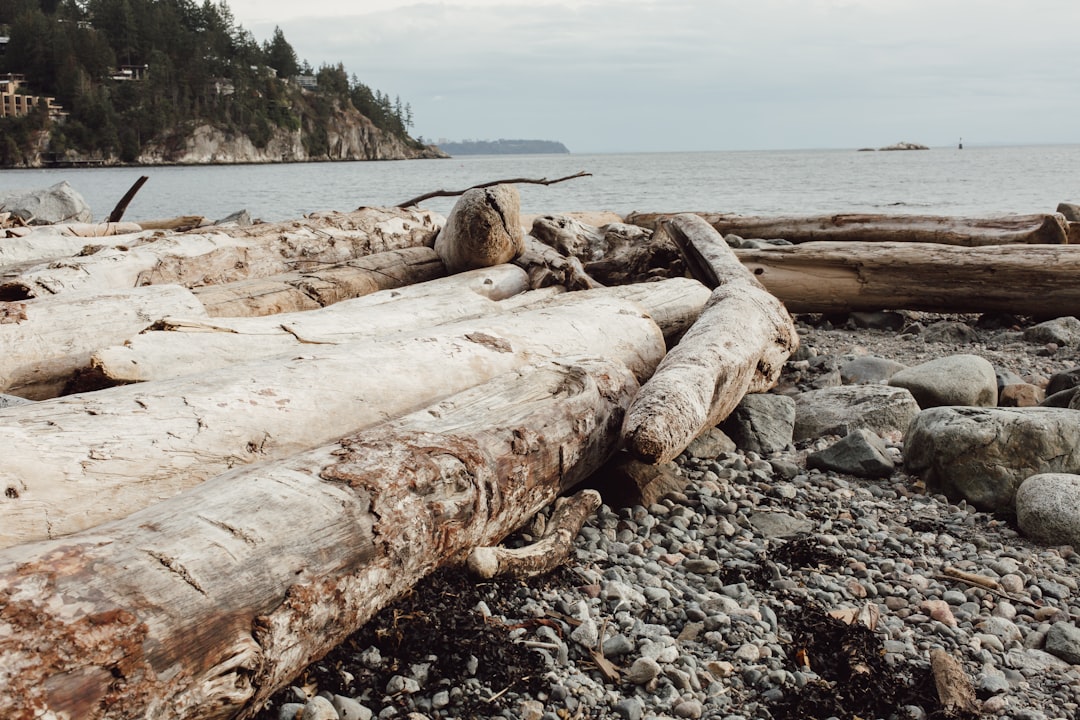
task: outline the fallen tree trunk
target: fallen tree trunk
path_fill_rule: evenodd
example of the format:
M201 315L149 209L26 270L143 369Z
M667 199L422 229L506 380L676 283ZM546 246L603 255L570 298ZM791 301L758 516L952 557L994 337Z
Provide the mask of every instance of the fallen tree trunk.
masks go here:
M248 228L233 228L205 233L188 233L168 235L134 245L106 248L86 257L70 258L0 280L0 300L20 300L79 289L94 290L128 288L152 284L178 284L191 287L232 282L242 279L267 276L329 263L340 263L359 257L401 248L430 245L436 231L434 216L429 213L394 209L368 209L366 213L366 228L345 229L300 227L294 230L278 232L237 232Z
M89 387L106 387L112 385L170 379L200 374L231 365L305 350L317 345L336 345L382 337L408 330L416 331L457 321L495 314L515 306L501 302L528 289L528 279L523 270L511 265L501 265L371 294L316 310L268 316L207 319L169 317L156 324L156 328L125 339L123 344L103 348L92 354L82 381Z
M447 275L445 267L432 248L421 246L381 252L339 264L222 284L197 287L192 289L211 317L232 317L261 316L315 309L382 290L420 283Z
M189 290L176 286L160 286L152 288L138 288L101 293L74 293L13 303L0 303L0 391L33 400L52 398L60 394L78 370L87 366L94 351L110 343L119 343L149 327L155 319L169 315L188 314L194 317L205 316L202 306Z
M940 216L861 214L845 214L805 217L760 217L713 213L698 213L722 235L734 234L744 238L784 239L795 244L817 241L900 242L935 243L970 247L1019 243L1026 244L1063 244L1068 242L1068 231L1064 217L1057 213L1019 215L996 218L963 218ZM668 215L660 213L634 213L627 217L627 222L653 228Z
M163 329L146 332L127 339L124 344L95 351L83 380L90 389L122 384L170 379L207 372L241 362L307 350L314 345L336 345L387 336L396 332L413 332L470 318L490 317L513 311L526 312L539 305L552 308L567 304L578 307L589 297L615 297L640 304L672 342L695 321L710 293L701 283L684 278L668 281L561 295L554 298L546 291L533 291L506 303L510 293L492 295L491 290L504 286L517 291L528 286L528 276L517 266L505 265L451 276L446 279L344 302L321 310L256 318L226 318L208 321L164 320ZM500 278L496 285L486 282L492 278Z
M151 237L153 233L141 230L136 226L123 232L115 223L109 226L91 225L39 226L20 236L0 239L0 274L9 275L31 263L40 263L51 260L95 252L103 247L134 244ZM101 234L90 234L97 231Z
M925 243L810 243L798 246L734 251L738 258L771 293L783 300L791 312L846 312L862 310L904 309L947 313L1006 312L1037 316L1080 315L1080 288L1075 281L1080 269L1080 245L1042 246L1020 245L967 248Z
M70 533L127 515L237 465L287 456L405 413L539 359L577 355L604 357L621 361L641 380L649 376L663 355L663 337L658 327L637 304L609 298L585 298L579 302L438 328L405 340L359 343L340 346L308 346L304 353L228 367L197 377L131 385L0 410L0 447L5 448L0 476L0 547Z
M707 286L716 287L699 318L661 363L655 374L645 384L628 412L623 433L627 448L640 459L656 464L674 459L703 431L719 423L735 408L747 392L761 392L773 387L788 356L798 347L798 335L788 311L739 262L720 235L699 216L684 213L663 222L657 232L668 234L682 250L689 266Z
M40 717L193 719L251 717L272 694L438 566L462 561L471 548L495 544L563 491L587 477L615 450L623 412L637 386L632 373L616 362L586 360L524 368L433 407L289 460L240 469L117 522L63 540L27 544L0 552L0 716L17 720Z

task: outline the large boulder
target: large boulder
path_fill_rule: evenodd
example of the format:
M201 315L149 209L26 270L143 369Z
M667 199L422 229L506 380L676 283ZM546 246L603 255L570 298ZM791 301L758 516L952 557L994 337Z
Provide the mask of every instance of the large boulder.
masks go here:
M64 180L48 188L29 191L16 191L0 196L0 210L11 213L31 225L46 225L67 222L92 222L93 216L90 208L83 197Z
M489 188L474 188L465 192L453 207L443 228L435 240L434 248L450 274L510 262L522 252L524 247L524 234L520 219L520 200L518 192L513 185L499 185Z
M926 409L933 407L957 405L963 406L992 407L997 404L997 376L992 364L982 357L968 354L959 354L936 359L899 371L889 378L888 385L908 389L921 408Z
M980 509L988 511L1012 511L1017 489L1024 480L1039 473L1080 473L1080 414L1074 410L1044 407L1013 408L939 407L920 412L904 437L904 463L908 472L919 475L931 489L939 490L955 501L963 499Z
M864 428L883 436L895 432L903 433L918 413L920 409L910 392L903 388L869 384L833 387L808 391L795 396L796 414L792 438L796 441L815 438L825 435L846 435L853 430Z
M1022 334L1025 341L1035 343L1054 343L1060 346L1073 346L1080 345L1080 319L1070 316L1065 316L1042 322L1026 329Z
M1016 492L1015 503L1018 525L1025 535L1035 541L1049 545L1070 545L1080 548L1080 475L1059 473L1044 473L1031 476L1023 481Z

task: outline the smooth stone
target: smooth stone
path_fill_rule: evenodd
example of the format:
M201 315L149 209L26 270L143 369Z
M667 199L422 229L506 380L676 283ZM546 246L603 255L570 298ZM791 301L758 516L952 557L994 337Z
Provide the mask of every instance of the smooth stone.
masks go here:
M946 343L964 345L978 341L978 333L964 322L944 320L936 322L925 328L922 333L923 338L928 342Z
M1046 652L1074 665L1080 664L1080 628L1069 622L1057 622L1052 625L1047 633L1044 648Z
M1029 477L1021 483L1016 493L1015 501L1018 525L1025 535L1035 541L1049 545L1070 545L1080 548L1080 475L1061 473L1043 473Z
M626 674L626 679L630 682L637 685L646 685L658 677L661 671L660 665L654 659L647 657L639 657L634 662Z
M1014 383L1005 386L1000 389L998 397L998 404L1003 407L1032 407L1040 405L1045 399L1045 391L1038 386L1028 383Z
M997 405L997 377L993 365L986 359L976 355L960 354L936 359L899 371L889 379L889 386L908 389L922 410L933 407L956 405L982 407L991 407Z
M297 720L303 712L305 707L306 703L290 702L281 705L278 710L278 720Z
M1054 343L1060 346L1075 346L1080 344L1080 319L1070 316L1065 316L1043 322L1026 329L1023 333L1024 340L1031 343Z
M750 515L750 522L758 532L769 538L782 538L789 537L812 531L814 527L813 521L798 519L784 512L756 511Z
M685 451L692 459L713 459L725 453L734 452L737 448L736 443L719 428L715 427L708 429L692 441Z
M307 702L301 715L301 720L339 720L338 712L335 708L331 701L321 696L316 696Z
M850 474L858 477L877 478L890 476L894 469L894 463L888 455L885 443L879 436L867 429L856 429L834 444L807 457L807 467L814 469L829 470Z
M1012 511L1017 487L1032 474L1080 472L1080 423L1074 410L1054 408L994 408L940 407L920 412L905 434L903 455L906 470L921 477L930 489L939 490L955 501L963 499L980 510L993 511Z
M1051 375L1045 388L1047 397L1060 392L1080 387L1080 365Z
M333 706L338 713L340 720L370 720L373 714L371 710L355 699L345 696L335 695L332 701Z
M840 366L841 380L844 385L873 384L886 384L891 377L908 366L890 359L873 356L859 356Z
M720 426L737 447L747 452L755 452L765 455L781 450L788 446L792 441L796 415L796 405L793 399L787 396L767 393L752 393L744 396L740 403Z
M920 410L913 396L906 389L882 385L856 385L808 391L795 396L796 416L793 437L795 441L817 438L826 435L846 435L853 430L863 428L882 435L894 432L904 432Z

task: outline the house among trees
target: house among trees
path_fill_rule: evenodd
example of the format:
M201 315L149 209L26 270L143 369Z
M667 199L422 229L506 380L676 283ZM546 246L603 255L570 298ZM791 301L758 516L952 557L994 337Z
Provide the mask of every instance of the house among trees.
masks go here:
M25 94L19 92L21 85L25 83L25 77L20 74L11 73L4 75L0 75L0 117L23 117L29 114L36 108L43 108L49 117L56 119L66 115L62 107L55 102L55 98L51 97Z

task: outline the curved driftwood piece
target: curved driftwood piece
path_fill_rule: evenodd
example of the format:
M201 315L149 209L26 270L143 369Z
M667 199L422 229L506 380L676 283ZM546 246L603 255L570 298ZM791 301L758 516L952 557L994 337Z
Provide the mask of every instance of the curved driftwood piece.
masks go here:
M253 317L315 309L382 290L415 284L446 276L445 266L430 247L419 246L381 252L342 263L222 284L192 288L210 317Z
M527 290L528 278L520 268L508 264L464 273L392 290L385 290L316 310L258 317L229 317L209 319L166 317L153 329L126 339L123 344L106 347L92 354L84 381L91 386L100 387L137 382L172 379L216 370L233 364L308 350L313 346L337 345L412 331L508 311L519 306L503 301Z
M948 313L991 312L997 311L1040 316L1080 315L1080 286L1075 282L1080 270L1080 245L1012 245L969 248L925 243L845 243L835 242L762 249L735 250L735 255L771 293L781 299L792 312L846 312L862 310L904 309Z
M618 362L579 360L522 368L429 408L287 460L239 469L117 522L61 540L25 544L0 553L0 716L13 720L42 717L187 719L250 718L276 691L439 565L462 562L472 547L497 543L566 489L585 479L616 449L623 412L637 387L633 374Z
M774 385L786 360L798 345L797 331L787 310L741 265L720 235L699 216L683 213L663 222L657 232L669 234L686 255L688 267L697 268L702 280L716 287L701 315L644 386L627 414L624 436L627 448L640 459L654 464L668 461L676 457L703 431L723 420L748 392L763 392Z
M315 229L306 225L270 233L258 226L164 235L137 244L105 248L89 256L70 258L23 272L17 276L0 279L0 300L19 300L82 289L95 290L128 288L152 284L178 284L190 287L231 282L348 261L352 259L399 248L430 245L437 228L435 215L423 211L392 209L367 209L364 218L351 218L359 226L346 229L331 227Z
M202 306L189 290L178 286L165 285L154 287L112 291L105 293L73 293L18 302L0 302L0 392L36 400L51 398L60 394L78 371L90 362L91 354L104 345L121 342L147 328L157 319L168 315L189 314L193 317L206 317Z
M586 521L602 504L601 493L587 488L569 497L559 498L541 538L532 544L521 548L507 548L499 546L481 546L474 548L467 558L466 565L471 573L480 579L490 579L497 576L528 577L550 572L562 563L573 548L573 541Z
M459 323L397 340L360 342L338 346L308 346L303 353L229 367L194 377L125 386L0 410L0 446L5 449L0 471L0 547L74 532L130 514L238 465L284 457L413 410L537 360L582 354L621 361L641 380L651 375L664 353L663 335L639 305L618 299L588 297L574 303Z
M520 220L520 200L517 190L511 185L498 185L492 188L467 190L454 206L434 243L434 248L450 273L511 262L523 251L523 233Z
M1028 244L1063 244L1069 241L1065 217L1057 213L1018 215L995 218L965 218L942 216L863 214L844 214L804 217L761 217L702 212L698 214L723 235L734 234L744 238L784 239L796 244L815 241L908 242L933 243L974 247L1017 243ZM660 213L634 213L627 217L627 222L653 228L667 215Z

